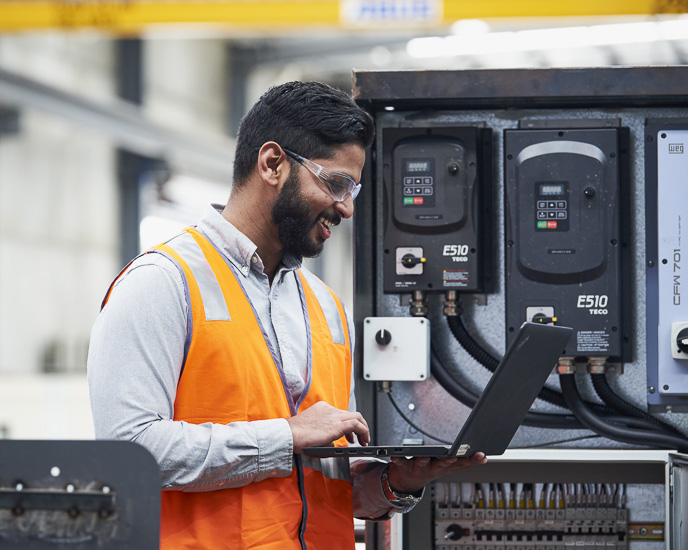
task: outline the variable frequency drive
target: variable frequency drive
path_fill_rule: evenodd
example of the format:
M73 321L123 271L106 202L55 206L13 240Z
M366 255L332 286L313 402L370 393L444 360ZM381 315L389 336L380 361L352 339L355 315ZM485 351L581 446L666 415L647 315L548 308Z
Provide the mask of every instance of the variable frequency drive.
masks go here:
M472 126L463 127L397 128L383 130L384 230L384 291L390 293L405 293L415 291L433 291L486 292L490 285L491 259L490 243L491 211L491 130Z
M506 316L508 337L524 321L556 322L574 328L575 332L564 355L588 357L608 357L623 361L630 360L629 338L624 338L629 313L624 306L623 266L627 226L628 180L626 176L628 132L625 128L562 129L505 130L505 156Z

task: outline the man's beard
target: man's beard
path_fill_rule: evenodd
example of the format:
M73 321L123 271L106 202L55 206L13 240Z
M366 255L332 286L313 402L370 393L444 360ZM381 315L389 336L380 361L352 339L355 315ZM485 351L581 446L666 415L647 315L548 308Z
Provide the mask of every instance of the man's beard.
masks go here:
M300 189L300 182L296 170L292 170L285 182L271 210L272 221L278 228L279 237L284 247L284 252L292 255L300 260L305 257L309 258L318 256L322 252L325 241L311 237L312 228L318 223L318 219L313 220L308 208L308 204ZM337 216L333 225L337 225L341 219Z

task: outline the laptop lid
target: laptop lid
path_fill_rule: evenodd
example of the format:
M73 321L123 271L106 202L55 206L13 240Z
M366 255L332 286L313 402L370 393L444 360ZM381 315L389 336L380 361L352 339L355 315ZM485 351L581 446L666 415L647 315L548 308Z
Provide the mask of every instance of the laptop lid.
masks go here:
M538 394L564 351L573 331L568 327L538 324L529 322L522 325L459 432L452 446L430 445L400 445L353 447L314 447L303 449L306 455L321 457L344 456L470 456L478 452L493 455L503 454Z
M510 345L463 426L450 450L449 455L454 456L472 455L476 452L482 452L488 455L496 455L503 454L566 347L573 331L568 327L528 323L524 323Z

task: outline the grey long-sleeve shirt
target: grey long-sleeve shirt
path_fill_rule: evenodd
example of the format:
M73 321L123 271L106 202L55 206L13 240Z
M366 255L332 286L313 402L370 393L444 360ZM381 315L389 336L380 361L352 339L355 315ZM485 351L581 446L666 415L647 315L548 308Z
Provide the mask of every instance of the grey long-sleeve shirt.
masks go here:
M93 327L88 360L88 378L96 437L100 439L119 439L136 441L153 453L161 468L163 489L202 491L243 486L266 478L287 476L292 472L293 442L290 428L285 418L246 422L192 424L173 420L176 389L181 372L187 328L187 307L184 282L176 266L161 254L148 254L136 260L115 286L108 302ZM217 207L210 207L196 226L209 237L243 277L242 283L273 346L281 361L289 390L296 401L304 388L306 372L306 328L294 275L301 266L294 258L285 257L271 286L253 243L222 217ZM392 511L404 512L410 509L391 506L380 486L381 462L352 461L350 465L354 492L354 516L368 519L388 517ZM349 409L355 410L353 372ZM351 316L347 314L349 333L354 336Z

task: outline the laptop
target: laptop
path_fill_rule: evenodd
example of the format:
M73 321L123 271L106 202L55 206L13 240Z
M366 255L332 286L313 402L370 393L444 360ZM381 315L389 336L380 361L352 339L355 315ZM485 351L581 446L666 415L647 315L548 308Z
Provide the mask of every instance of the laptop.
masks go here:
M412 457L469 457L479 451L491 456L503 454L541 389L564 351L573 332L572 328L527 322L522 325L476 403L452 445L393 445L383 446L311 447L302 449L305 454L316 457L363 456L389 457L393 456Z

